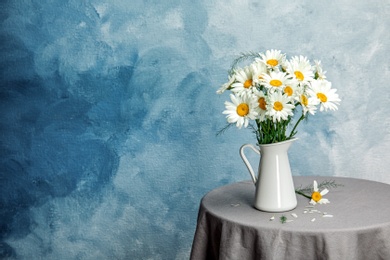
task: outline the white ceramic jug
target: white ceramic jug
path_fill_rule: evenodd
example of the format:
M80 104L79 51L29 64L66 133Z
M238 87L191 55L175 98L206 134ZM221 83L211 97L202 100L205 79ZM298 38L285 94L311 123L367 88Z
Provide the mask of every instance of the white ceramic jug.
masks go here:
M256 188L254 203L254 207L260 210L270 212L282 212L294 209L297 205L297 201L287 152L292 143L297 139L295 138L289 140L272 144L260 145L260 150L250 144L243 145L240 149L240 155L248 169ZM258 169L258 176L256 177L252 167L244 153L245 148L251 148L252 150L260 155L260 161Z

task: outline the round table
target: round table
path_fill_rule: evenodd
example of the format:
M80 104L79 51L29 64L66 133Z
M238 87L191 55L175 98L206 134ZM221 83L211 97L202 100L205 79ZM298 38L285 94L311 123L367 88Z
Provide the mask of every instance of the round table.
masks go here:
M289 212L277 213L262 212L253 207L255 187L251 181L240 182L218 188L210 192L203 197L200 206L197 225L191 252L191 259L277 259L360 259L364 260L385 259L390 259L390 185L378 182L359 179L336 177L303 176L294 178L295 187L305 187L313 184L314 179L319 183L326 180L333 180L342 186L332 189L323 197L329 200L329 204L318 204L313 207L309 204L309 199L297 194L298 206ZM282 224L281 217L286 217L286 221Z

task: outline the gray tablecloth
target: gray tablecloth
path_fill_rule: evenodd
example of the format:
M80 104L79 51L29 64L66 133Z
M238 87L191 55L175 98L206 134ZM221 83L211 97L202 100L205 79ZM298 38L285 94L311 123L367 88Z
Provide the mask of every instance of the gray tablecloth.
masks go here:
M372 260L379 259L390 260L390 185L377 182L350 178L309 176L311 177L294 177L295 187L311 185L315 179L319 183L324 180L333 180L345 186L332 189L323 197L329 199L330 204L317 205L310 209L309 199L297 195L298 205L294 210L282 213L269 213L256 210L252 205L255 189L251 181L241 182L219 188L210 192L202 199L199 211L198 221L191 252L191 259L195 260L202 259L276 259L353 259ZM280 219L281 215L287 217L287 223L281 224ZM334 217L323 217L324 212ZM292 213L297 214L295 218ZM316 210L321 212L312 212Z

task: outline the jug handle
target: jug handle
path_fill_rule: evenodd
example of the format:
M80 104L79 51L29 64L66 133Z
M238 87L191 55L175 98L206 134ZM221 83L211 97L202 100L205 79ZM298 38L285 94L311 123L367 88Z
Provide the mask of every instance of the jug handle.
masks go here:
M249 147L250 148L255 152L261 156L260 150L256 148L256 147L251 144L245 144L241 146L240 151L240 155L246 166L252 178L253 183L256 185L257 179L254 171L250 163L244 153L244 149Z

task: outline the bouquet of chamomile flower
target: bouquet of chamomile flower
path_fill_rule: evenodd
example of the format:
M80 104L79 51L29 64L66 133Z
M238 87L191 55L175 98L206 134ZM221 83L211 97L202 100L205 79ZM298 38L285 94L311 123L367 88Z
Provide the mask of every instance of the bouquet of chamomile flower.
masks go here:
M288 60L280 50L268 50L264 53L253 53L243 54L235 60L228 74L228 81L217 91L218 95L230 90L230 101L225 102L226 109L222 114L226 114L228 125L222 131L235 124L238 128L251 127L255 133L259 145L280 142L293 138L297 133L296 129L299 123L310 115L314 115L318 111L337 110L340 100L336 89L332 88L331 82L327 81L320 61L314 61L314 65L304 56L295 56ZM250 64L242 68L237 65L247 60L251 60ZM299 114L299 118L294 120L295 114Z

